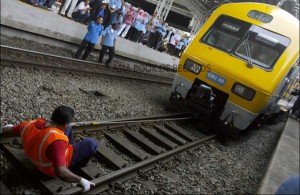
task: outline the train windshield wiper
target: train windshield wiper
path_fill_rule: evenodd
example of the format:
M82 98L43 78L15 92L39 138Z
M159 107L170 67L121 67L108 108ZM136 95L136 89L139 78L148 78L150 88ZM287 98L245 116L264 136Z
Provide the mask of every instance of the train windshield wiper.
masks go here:
M248 33L247 37L244 42L246 52L248 63L247 62L247 67L252 68L253 68L253 64L250 50L249 43L249 37L250 33Z

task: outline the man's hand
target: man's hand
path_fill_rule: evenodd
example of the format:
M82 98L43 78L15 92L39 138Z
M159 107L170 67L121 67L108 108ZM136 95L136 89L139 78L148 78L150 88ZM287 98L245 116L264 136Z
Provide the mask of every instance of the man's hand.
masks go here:
M10 124L8 124L2 127L3 132L4 131L8 131L11 130L14 125Z
M83 192L86 192L90 190L90 186L95 186L95 183L93 183L83 178L80 180L80 185L84 188Z

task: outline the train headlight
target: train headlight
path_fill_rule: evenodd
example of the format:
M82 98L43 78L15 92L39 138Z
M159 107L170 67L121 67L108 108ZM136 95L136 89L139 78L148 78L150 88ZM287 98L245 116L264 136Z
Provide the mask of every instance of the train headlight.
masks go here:
M189 71L194 73L195 74L199 74L201 70L202 65L201 67L201 65L196 63L197 62L194 62L191 60L188 59L185 61L184 68L185 69Z
M233 86L231 91L235 94L241 97L250 101L254 98L256 92L252 89L249 88L239 83L235 83Z

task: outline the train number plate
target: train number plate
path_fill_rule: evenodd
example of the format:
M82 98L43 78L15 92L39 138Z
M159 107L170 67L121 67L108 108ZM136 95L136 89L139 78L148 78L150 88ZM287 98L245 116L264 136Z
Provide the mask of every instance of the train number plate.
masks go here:
M208 72L206 76L206 78L222 86L224 86L226 82L226 79L212 72Z

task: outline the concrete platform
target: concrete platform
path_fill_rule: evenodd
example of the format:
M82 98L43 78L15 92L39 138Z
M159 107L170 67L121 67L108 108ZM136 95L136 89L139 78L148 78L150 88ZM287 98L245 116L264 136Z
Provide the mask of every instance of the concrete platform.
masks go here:
M260 188L258 192L260 194L274 194L282 182L289 177L299 175L299 121L295 120L296 119L289 118L287 122L286 126L282 134L274 152L267 171L265 176L261 184Z
M19 0L3 0L1 3L1 26L6 26L25 31L37 34L71 43L80 44L87 30L86 26L61 16L53 12L38 8L32 6ZM119 37L116 44L116 54L125 57L151 64L176 69L180 59L171 56L167 54L156 51L140 44L135 43ZM95 49L100 49L100 43L96 43Z

